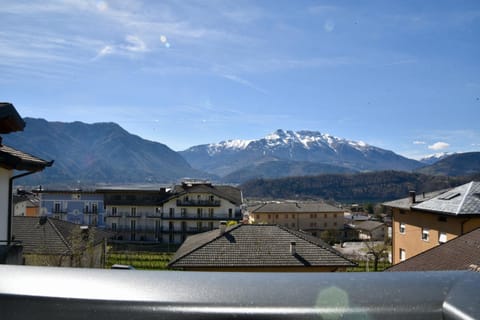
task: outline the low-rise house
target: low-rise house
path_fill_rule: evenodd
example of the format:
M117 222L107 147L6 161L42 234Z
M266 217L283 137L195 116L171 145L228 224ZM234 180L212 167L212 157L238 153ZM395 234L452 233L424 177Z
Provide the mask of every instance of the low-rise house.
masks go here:
M40 215L40 202L39 198L31 194L25 193L21 194L13 195L14 212L14 216L25 216L36 217Z
M439 246L432 248L393 266L385 271L430 271L453 270L471 270L480 271L480 228L479 228L451 240Z
M364 221L354 224L354 228L358 233L358 240L384 241L386 240L386 226L383 222L368 220L370 221Z
M410 197L385 203L383 205L392 210L393 216L392 252L393 264L398 263L435 247L473 230L480 227L480 182L472 182L447 190L443 190L430 193L417 195L415 192L411 192Z
M343 229L344 221L344 210L323 202L269 202L248 208L249 223L254 224L277 224L291 229L304 231L314 236L319 237L324 230L333 230L339 233Z
M15 241L19 242L23 247L23 257L25 265L73 267L80 267L103 268L105 263L106 253L106 240L111 235L94 227L84 226L56 219L49 218L45 217L13 217L13 234Z
M289 229L278 225L250 224L238 224L227 229L223 225L218 229L188 237L176 253L169 264L170 268L183 270L198 271L231 271L274 272L278 271L287 272L322 272L345 271L347 267L352 267L357 265L343 256L323 241L306 233Z

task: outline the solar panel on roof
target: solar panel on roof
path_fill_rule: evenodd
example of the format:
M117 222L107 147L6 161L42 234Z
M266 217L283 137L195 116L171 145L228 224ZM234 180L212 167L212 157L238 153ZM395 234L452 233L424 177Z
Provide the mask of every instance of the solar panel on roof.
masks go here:
M460 193L458 192L449 192L444 195L440 197L439 198L439 199L444 200L450 200L460 195Z

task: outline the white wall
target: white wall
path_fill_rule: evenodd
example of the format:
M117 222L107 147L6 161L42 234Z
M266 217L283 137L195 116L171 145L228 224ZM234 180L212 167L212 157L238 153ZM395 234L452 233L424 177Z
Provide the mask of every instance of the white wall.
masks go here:
M11 178L13 171L0 168L0 240L7 241L8 233L8 217L9 189L9 179Z

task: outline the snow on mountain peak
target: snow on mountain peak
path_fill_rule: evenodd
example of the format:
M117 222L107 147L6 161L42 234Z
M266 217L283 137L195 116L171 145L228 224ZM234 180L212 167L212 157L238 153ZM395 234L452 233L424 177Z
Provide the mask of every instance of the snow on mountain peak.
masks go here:
M253 140L243 140L239 139L223 141L218 143L213 143L208 145L208 153L211 155L215 154L224 150L245 150L253 142L263 142L267 147L272 148L279 146L301 144L306 149L311 149L312 147L319 146L327 147L336 152L336 149L339 144L347 144L356 149L361 151L370 146L362 141L352 141L336 137L326 133L321 133L317 131L296 131L279 129L267 135L263 139Z
M232 140L222 141L219 143L208 144L208 153L211 155L221 151L225 149L241 150L246 149L249 144L255 140L247 140L236 139Z

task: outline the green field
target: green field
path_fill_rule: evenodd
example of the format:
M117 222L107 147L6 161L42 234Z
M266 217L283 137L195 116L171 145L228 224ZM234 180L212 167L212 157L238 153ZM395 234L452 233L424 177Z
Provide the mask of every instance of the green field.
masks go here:
M357 267L347 268L347 272L366 272L366 261L362 260L363 261L355 261L358 265ZM386 269L391 266L391 264L385 261L380 261L378 264L378 272L382 271ZM373 261L370 261L368 265L369 272L373 272L374 270L374 265Z
M106 268L111 268L112 264L117 264L130 265L140 270L166 270L168 263L174 254L170 253L140 252L132 252L126 251L124 252L112 252L108 254L107 259Z

